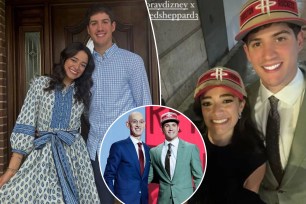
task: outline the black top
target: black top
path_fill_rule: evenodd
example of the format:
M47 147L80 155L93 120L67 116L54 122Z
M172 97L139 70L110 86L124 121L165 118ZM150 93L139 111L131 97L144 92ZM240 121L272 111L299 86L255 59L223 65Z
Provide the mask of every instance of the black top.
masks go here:
M250 174L266 161L266 157L263 152L250 149L249 151L244 151L238 150L234 145L230 144L226 146L217 146L211 143L205 135L204 140L206 145L207 155L207 167L204 179L193 200L197 203L210 204L240 204L238 203L258 204L265 203L259 199L259 195L247 189L243 188L243 184Z

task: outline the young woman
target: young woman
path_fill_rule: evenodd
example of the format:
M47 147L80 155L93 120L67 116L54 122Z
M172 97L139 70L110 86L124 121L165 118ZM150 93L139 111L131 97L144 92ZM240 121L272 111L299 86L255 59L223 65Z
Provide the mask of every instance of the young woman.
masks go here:
M263 203L260 199L257 193L265 172L266 160L264 146L259 133L251 122L250 112L246 102L246 93L243 82L237 72L223 67L217 67L206 72L199 78L195 92L195 109L198 113L202 113L205 125L205 129L203 135L207 151L207 167L205 176L201 186L197 193L197 203L231 204L248 203Z
M90 89L92 85L91 75L94 69L94 63L89 49L81 43L72 43L61 52L60 63L55 66L52 77L43 76L35 78L32 82L29 90L10 139L13 153L8 167L5 173L0 178L0 203L99 203L99 199L94 181L93 173L89 157L85 143L80 134L80 118L84 109L89 105L90 95Z

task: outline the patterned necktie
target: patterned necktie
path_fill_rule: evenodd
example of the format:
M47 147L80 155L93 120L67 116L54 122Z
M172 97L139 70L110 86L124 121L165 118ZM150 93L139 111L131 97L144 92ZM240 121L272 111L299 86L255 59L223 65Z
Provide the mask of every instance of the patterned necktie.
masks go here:
M279 184L280 184L283 176L283 171L280 158L279 144L280 124L280 117L277 109L278 101L280 100L273 96L271 96L270 98L269 96L270 106L271 106L268 117L266 129L266 145L268 160L272 171L275 177Z
M170 164L171 150L171 143L168 143L168 148L167 153L165 159L165 169L170 178L171 178L170 169Z
M142 149L142 143L140 142L136 144L138 144L139 161L140 165L140 172L142 176L144 169L144 157Z

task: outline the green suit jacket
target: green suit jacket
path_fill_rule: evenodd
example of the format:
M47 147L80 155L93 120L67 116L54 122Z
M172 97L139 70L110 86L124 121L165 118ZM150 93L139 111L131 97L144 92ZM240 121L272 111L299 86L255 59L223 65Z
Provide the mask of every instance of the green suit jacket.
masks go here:
M266 173L261 186L259 193L262 199L268 204L272 203L287 204L297 204L306 203L306 95L304 94L303 102L302 103L297 122L293 140L287 165L285 168L285 172L280 187L278 184L270 168L269 163L267 166ZM259 80L247 88L249 102L251 107L253 120L255 121L254 113L254 109L255 103L257 98L260 85ZM306 84L306 78L303 69L304 80Z
M199 155L199 151L196 145L189 143L179 139L179 143L178 147L176 165L174 174L172 180L166 172L166 171L162 164L161 157L163 143L154 148L150 150L151 165L150 167L149 182L156 181L160 184L159 188L158 203L163 204L172 204L172 199L174 204L180 204L189 198L194 191L192 177L194 181L195 187L199 186L202 179L203 173L202 167Z

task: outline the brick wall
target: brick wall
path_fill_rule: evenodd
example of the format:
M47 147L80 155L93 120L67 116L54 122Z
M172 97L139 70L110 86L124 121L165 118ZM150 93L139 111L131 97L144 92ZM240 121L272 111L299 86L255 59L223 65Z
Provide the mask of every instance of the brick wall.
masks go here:
M7 74L6 69L7 71L7 65L6 60L7 62L6 50L5 29L5 0L0 0L0 175L3 173L7 165L8 152L8 148L7 143L8 145L7 124L7 81L6 83Z

